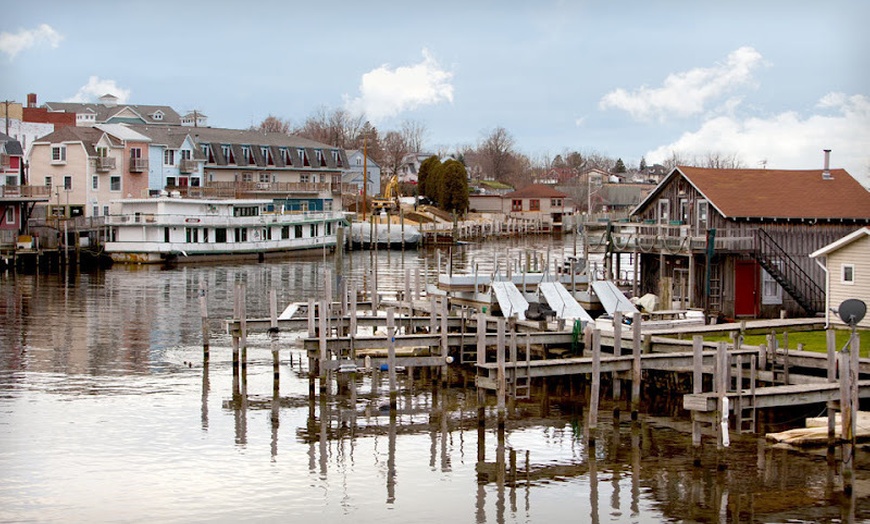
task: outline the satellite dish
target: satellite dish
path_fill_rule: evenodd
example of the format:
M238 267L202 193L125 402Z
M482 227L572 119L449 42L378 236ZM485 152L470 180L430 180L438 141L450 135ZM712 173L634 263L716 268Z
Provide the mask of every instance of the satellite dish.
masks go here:
M858 299L847 299L841 303L838 309L838 314L843 321L851 327L855 327L865 316L867 309L867 305L862 301Z

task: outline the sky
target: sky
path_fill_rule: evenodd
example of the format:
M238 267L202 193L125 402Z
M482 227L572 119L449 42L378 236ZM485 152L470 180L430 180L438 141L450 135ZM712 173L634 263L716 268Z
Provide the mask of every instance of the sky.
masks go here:
M821 169L824 149L831 149L831 167L844 169L870 186L870 3L865 0L597 1L480 1L398 2L394 0L248 1L127 2L34 0L5 7L0 29L0 100L25 101L27 93L37 93L39 101L94 101L108 92L131 104L169 105L181 113L198 109L215 127L246 128L272 115L298 125L319 110L345 109L363 114L381 130L398 129L407 119L424 125L426 148L435 151L475 145L500 126L514 138L516 149L539 163L567 151L604 154L636 167L643 157L649 165L672 157L736 156L744 166L778 169Z

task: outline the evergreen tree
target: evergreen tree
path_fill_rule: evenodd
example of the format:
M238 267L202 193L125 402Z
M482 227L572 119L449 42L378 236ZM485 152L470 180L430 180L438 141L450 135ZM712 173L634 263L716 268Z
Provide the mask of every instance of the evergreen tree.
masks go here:
M449 211L454 211L461 216L467 211L469 204L467 177L467 172L464 165L457 161L453 160L449 160L439 167L440 175L441 196L439 202L442 209Z
M423 161L418 172L418 193L421 195L426 196L435 200L433 196L433 192L431 188L432 184L431 176L435 170L437 170L441 163L437 157L433 155Z
M627 170L625 165L622 159L618 158L615 165L614 170L613 172L618 173L625 173Z

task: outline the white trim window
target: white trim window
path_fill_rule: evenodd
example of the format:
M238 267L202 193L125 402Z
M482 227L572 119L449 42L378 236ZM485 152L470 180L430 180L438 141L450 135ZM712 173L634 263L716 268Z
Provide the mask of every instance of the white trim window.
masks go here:
M705 233L709 226L709 205L707 200L699 200L696 204L696 230L697 234Z
M111 176L110 179L110 191L117 192L121 191L121 177L119 176Z
M97 175L93 175L95 176L92 176L92 189L97 190L99 189L99 178Z
M175 150L171 149L165 149L163 156L163 162L165 166L175 166Z
M841 264L841 283L847 285L854 285L855 281L855 264Z
M63 145L59 145L57 146L52 146L51 151L51 164L66 164L66 147Z
M657 204L656 212L657 211L656 217L659 224L668 224L670 220L670 200L666 199L660 199Z
M64 179L63 189L67 191L71 191L73 188L72 184L73 184L72 176L70 175L66 175L65 174Z
M13 206L9 206L6 208L5 217L5 223L11 225L16 223L15 218L15 207Z
M762 295L761 299L763 305L780 305L783 303L782 292L782 288L776 280L766 270L762 269ZM781 261L772 261L773 264L778 270L781 266Z

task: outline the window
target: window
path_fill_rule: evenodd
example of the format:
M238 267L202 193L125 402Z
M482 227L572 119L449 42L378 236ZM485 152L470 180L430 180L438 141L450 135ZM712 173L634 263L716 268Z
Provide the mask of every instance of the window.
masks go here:
M225 243L227 240L227 229L225 228L216 228L215 231L215 242L220 243Z
M10 206L6 208L5 215L5 223L8 224L14 224L15 222L15 208L14 206Z
M92 209L92 216L96 217L99 216L99 207L98 205L94 205Z
M52 146L52 158L51 160L53 164L61 164L66 162L66 146Z
M309 235L310 238L314 238L317 237L317 225L315 224L310 224L310 228Z
M247 182L252 182L253 180L253 174L250 172L246 172L242 173L242 181Z
M171 176L166 178L166 185L169 186L176 186L177 184L177 182L176 177Z
M246 164L252 164L253 162L251 150L250 146L247 146L243 145L242 148L242 152L244 160Z
M284 239L289 239L289 226L282 226L281 233L281 238Z
M318 149L315 152L317 162L317 166L325 166L325 159L322 150Z
M305 149L300 148L296 150L298 155L299 155L300 159L302 162L303 166L310 167L310 163L307 155Z
M259 206L236 206L233 210L233 215L237 217L254 216L259 216Z
M294 228L294 238L302 238L303 233L302 226L303 225L295 225Z
M707 230L709 225L708 218L708 202L705 200L699 200L697 203L696 226L697 233L703 233Z
M199 228L186 228L186 243L198 243L198 234Z
M92 177L92 189L97 190L99 189L99 177L95 175L95 176Z
M305 174L301 175L300 176L300 182L303 183L309 183L310 178L309 175Z
M518 199L513 199L511 205L511 211L522 211L523 207L522 206L522 200Z
M273 161L270 148L267 146L262 146L261 149L261 153L264 159L265 165L274 165L274 161Z
M109 214L109 207L108 205L104 205L103 208L103 216L108 216Z
M561 207L562 205L562 199L556 198L552 199L551 200L551 207Z
M175 150L167 149L164 150L163 161L164 165L169 166L175 166Z
M200 187L200 178L198 177L193 177L191 178L190 179L190 186L193 187Z
M684 224L688 224L689 218L689 211L690 207L688 199L682 198L679 202L679 215L678 219Z
M104 146L100 146L95 148L97 153L97 156L102 158L106 158L108 155L108 148Z
M68 175L64 175L64 190L72 190L72 176Z
M291 160L289 150L285 148L281 148L280 150L281 156L283 162L286 166L290 166L291 164Z
M232 149L231 145L221 145L223 155L227 164L235 164L236 162Z
M259 182L262 183L270 183L271 181L271 177L270 173L260 173L259 176Z
M113 191L121 191L121 177L119 176L113 176L111 177L110 178L110 190Z
M53 181L51 176L46 176L44 179L44 186L50 188L52 188L52 183Z
M191 150L187 149L183 149L179 151L179 156L181 160L190 160L192 156L192 154Z
M530 199L529 203L529 207L530 211L540 211L540 200L538 199Z
M854 264L841 264L841 282L844 284L853 285L855 282L855 268Z
M338 166L339 168L344 167L343 164L340 154L340 152L336 150L333 150L332 153L333 159L337 168Z
M782 288L774 278L774 277L764 270L762 270L762 304L767 305L775 305L783 303L782 294ZM771 262L778 270L781 266L781 261L775 261L777 260Z
M670 220L670 201L666 199L662 199L658 201L657 212L657 222L660 224L667 224Z

